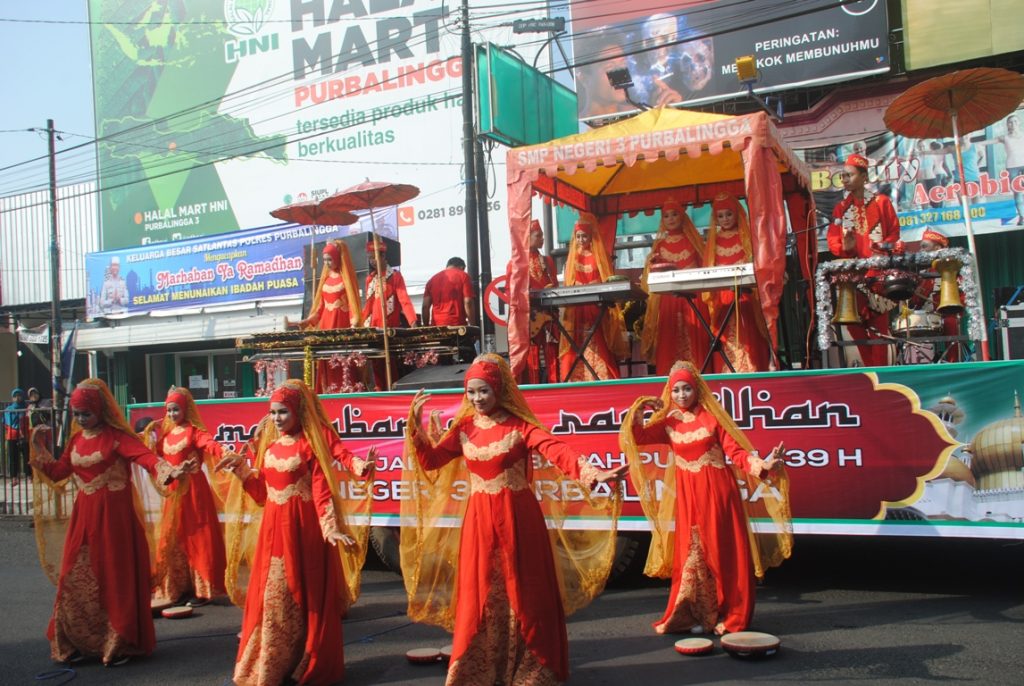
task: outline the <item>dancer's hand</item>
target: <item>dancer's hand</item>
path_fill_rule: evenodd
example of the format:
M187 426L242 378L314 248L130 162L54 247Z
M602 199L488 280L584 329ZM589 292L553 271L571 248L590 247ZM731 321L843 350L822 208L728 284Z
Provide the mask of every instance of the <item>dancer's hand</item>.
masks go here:
M424 389L420 389L415 395L411 403L411 408L413 416L418 426L421 422L422 408L429 399L429 396Z
M327 535L326 540L331 546L336 546L340 543L345 550L352 550L356 548L356 543L355 539L348 535L340 532L332 532Z
M595 479L595 483L601 483L614 482L625 476L629 468L628 464L624 464L616 468L609 470L603 470L599 472Z
M372 478L375 472L377 459L379 452L377 446L371 446L368 450L364 463L361 470L357 475L359 477L368 479Z

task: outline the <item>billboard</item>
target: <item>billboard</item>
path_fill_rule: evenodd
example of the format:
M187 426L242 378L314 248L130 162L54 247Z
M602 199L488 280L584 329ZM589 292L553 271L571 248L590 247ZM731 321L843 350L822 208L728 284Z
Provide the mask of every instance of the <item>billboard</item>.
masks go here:
M818 210L825 219L844 195L839 174L842 160L854 151L863 155L870 161L869 177L875 189L890 196L899 216L903 241L917 241L926 226L936 227L950 236L963 236L966 232L960 200L961 188L969 197L973 231L979 234L1021 229L1024 224L1024 109L1020 109L985 128L961 136L965 184L961 185L952 139L910 139L887 132L842 144L796 151L812 168L812 185Z
M630 92L634 100L652 106L667 104L695 104L734 97L747 91L737 79L735 61L737 57L754 55L759 77L753 88L759 93L855 78L889 71L888 24L885 3L880 0L862 0L838 6L829 0L814 0L798 4L738 3L722 0L678 3L683 7L667 14L667 4L653 0L638 0L610 16L605 6L592 7L580 2L573 7L574 58L581 120L635 110L622 93L609 85L606 74L610 69L628 68L634 85Z
M903 0L902 4L906 68L910 71L1024 50L1024 17L1018 0Z
M1014 393L1024 387L1024 361L940 365L895 367L870 371L842 370L708 377L710 387L762 454L781 441L785 444L795 530L800 533L879 534L1024 538L1024 476L1020 444L1000 437L1022 435L1024 424ZM639 379L525 388L525 397L541 422L593 464L605 469L623 464L618 441L618 428L636 397L660 394L664 380ZM374 521L379 524L398 524L399 501L414 488L402 480L403 435L411 394L389 393L325 396L324 405L349 449L361 455L373 444L381 451L372 488ZM204 421L219 442L237 444L245 441L268 410L266 398L200 404ZM634 488L625 484L622 529L645 530L647 526ZM462 400L458 392L439 392L431 396L425 413L437 409L449 420ZM131 408L131 419L162 414L161 406ZM672 464L670 455L647 451L642 458L664 466ZM540 482L534 483L538 500L577 495L553 495ZM768 497L769 493L745 493L749 498ZM593 522L576 522L579 527L593 526Z
M409 284L424 283L452 255L464 252L464 185L462 176L461 121L462 68L458 32L452 29L451 3L440 0L370 0L353 2L262 0L200 0L165 3L148 0L90 0L103 250L185 239L268 225L270 210L293 201L318 198L366 180L410 183L421 188L420 196L402 207L398 220L404 254L422 256L419 262L405 265ZM513 46L536 38L513 35L510 25L485 29L483 21L473 38ZM504 194L496 191L489 206L495 237L504 235ZM497 264L507 259L507 240L492 240ZM502 4L491 0L473 0L474 11Z

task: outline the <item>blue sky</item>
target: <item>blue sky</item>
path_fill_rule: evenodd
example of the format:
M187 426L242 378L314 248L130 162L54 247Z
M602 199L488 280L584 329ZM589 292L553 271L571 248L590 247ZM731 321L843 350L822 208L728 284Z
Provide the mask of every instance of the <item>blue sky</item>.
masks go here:
M81 143L94 136L92 84L87 1L83 0L0 0L0 19L72 21L76 24L53 24L0 21L0 80L4 95L0 109L0 167L6 167L47 154L46 135L23 131L32 127L45 128L47 119L53 118L57 129L71 134L58 144L58 149ZM0 196L45 182L45 161L0 172ZM82 158L76 155L78 178L83 174ZM58 157L58 184L61 180L60 156Z

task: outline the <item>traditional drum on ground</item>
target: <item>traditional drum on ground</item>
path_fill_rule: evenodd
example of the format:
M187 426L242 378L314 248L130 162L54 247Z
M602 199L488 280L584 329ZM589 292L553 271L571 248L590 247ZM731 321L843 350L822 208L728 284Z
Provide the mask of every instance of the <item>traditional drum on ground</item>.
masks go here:
M780 645L780 639L773 635L761 632L744 631L724 635L721 639L722 648L731 655L738 658L759 658L772 656L777 652Z
M453 644L449 644L441 648L441 659L446 662L450 660L453 650Z
M154 599L151 600L151 610L154 616L158 615L165 609L172 607L173 603L171 601L164 599Z
M677 652L683 655L692 656L706 655L713 651L714 644L710 639L699 637L693 637L679 640L675 642L674 647Z
M417 648L407 651L406 657L409 662L415 664L426 664L438 662L441 658L441 651L435 648Z
M179 619L191 617L193 614L193 608L186 606L176 606L174 607L168 607L162 610L161 614L164 618L173 619Z

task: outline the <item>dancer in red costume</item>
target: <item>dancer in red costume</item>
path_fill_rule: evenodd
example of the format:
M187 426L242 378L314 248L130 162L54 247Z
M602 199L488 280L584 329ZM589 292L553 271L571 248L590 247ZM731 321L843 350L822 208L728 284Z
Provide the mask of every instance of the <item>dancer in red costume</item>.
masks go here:
M830 251L838 258L867 258L881 256L900 251L900 231L897 215L890 199L884 195L876 194L867 188L869 161L861 155L853 154L845 160L841 178L848 195L834 208L832 221L827 236ZM857 308L864 325L845 325L847 337L854 340L875 339L890 335L889 312L896 304L872 293L870 297L858 288ZM891 363L892 345L859 345L857 347L863 366L884 366Z
M404 325L412 327L416 325L416 312L407 291L405 282L400 272L394 270L387 264L385 244L374 237L365 244L368 255L369 272L366 278L366 297L362 314L363 326L379 328L398 328ZM372 363L376 390L385 390L387 375L384 359L374 359ZM384 319L378 293L380 280L377 275L377 260L374 256L375 245L378 252L384 285L384 308L386 312L386 320ZM396 356L391 356L392 382L397 379L398 361Z
M153 452L175 466L190 465L182 479L160 492L166 498L162 513L156 555L155 596L173 602L187 597L189 606L198 607L225 593L224 581L226 564L224 540L218 514L227 490L227 483L220 479L217 499L202 467L206 463L211 469L224 452L205 427L190 391L182 387L173 387L165 400L166 416L160 423L153 422L143 434Z
M738 289L738 300L736 308L721 337L721 344L736 372L768 371L771 360L771 343L761 309L760 301L755 289ZM712 202L712 222L708 232L705 256L705 267L753 263L753 252L747 215L735 196L727 193L719 193ZM723 290L707 295L713 323L712 328L717 332L721 326L729 306L737 297L737 290ZM721 373L730 371L720 355L714 354L714 372Z
M722 634L747 629L754 610L756 576L762 576L767 567L778 565L791 554L792 539L787 480L781 460L781 444L762 460L711 393L693 364L684 362L673 368L660 398L641 397L634 403L620 429L620 444L630 463L630 474L652 528L652 542L645 573L652 576L672 578L669 602L663 617L653 624L657 633L693 632ZM772 520L776 527L772 533L753 535L750 516ZM754 504L744 499L736 482L742 478L746 492L759 494L756 504L767 512L751 512ZM668 455L671 463L662 468L641 456L641 446L647 454ZM643 415L648 406L655 412L646 424Z
M78 384L69 399L74 422L61 458L55 461L35 444L31 465L38 471L36 480L55 490L63 491L65 480L74 478L78 488L65 539L53 615L47 631L53 660L75 663L86 656L100 656L106 666L122 665L130 656L149 655L156 645L150 603L151 573L149 549L131 473L133 464L148 470L163 485L180 476L191 464L175 468L151 452L133 433L105 383L99 379L87 379Z
M692 360L699 368L706 358L709 341L708 336L686 298L673 295L649 294L641 336L641 351L648 363L654 365L658 375L665 375L677 360ZM660 226L642 275L642 286L646 291L649 272L694 268L702 266L705 247L702 239L681 204L669 199L662 205ZM706 304L701 300L695 300L694 304L707 321L708 315Z
M327 242L323 250L323 268L308 317L297 322L292 322L286 317L285 328L314 329L324 330L349 328L357 325L361 316L360 299L355 272L347 245L343 241L336 240ZM332 393L362 390L349 388L352 371L347 374L342 364L331 365L327 360L319 360L316 369L316 393Z
M596 373L596 378L579 357L564 335L560 344L560 364L559 381L578 381L619 378L618 360L628 356L629 348L622 312L616 304L608 308L600 326L584 350L583 357ZM610 260L597 231L596 221L592 215L582 215L575 226L564 271L563 286L571 286L606 282L613 273ZM601 312L600 304L565 306L562 313L562 326L577 346L582 345L588 331L597 320Z
M520 382L536 384L543 380L549 383L558 382L558 364L559 332L552 318L558 316L557 310L547 311L535 311L531 308L531 338L524 371ZM554 260L549 256L540 254L540 249L544 244L544 233L538 220L532 220L529 237L529 290L534 291L558 286ZM511 279L511 260L506 268L506 277ZM542 378L542 366L546 371Z
M568 676L568 647L564 615L588 602L602 590L611 565L616 519L604 531L578 532L560 541L558 561L563 573L556 573L556 561L543 512L533 491L534 453L539 453L576 484L565 484L581 494L620 477L626 467L603 472L587 462L586 457L549 434L533 416L502 357L490 353L479 357L465 374L465 396L451 426L435 440L422 426L421 411L428 398L422 391L412 400L407 428L406 453L415 456L411 479L434 485L418 504L403 502L403 514L413 508L418 525L402 530L402 566L409 596L409 614L414 620L435 623L455 631L447 685L527 684L537 686L564 682ZM468 481L470 494L461 500L461 528L434 526L434 516L448 512L450 484ZM561 536L558 518L550 536Z
M371 447L364 462L343 447L319 400L302 381L288 379L270 396L270 425L263 425L255 464L251 469L241 455L227 454L216 467L234 472L248 497L264 507L246 595L241 636L233 678L237 686L276 686L285 682L325 686L337 683L345 676L341 620L351 601L350 582L341 571L346 548L359 548L348 530L330 463L337 461L359 476L370 475L377 452Z

